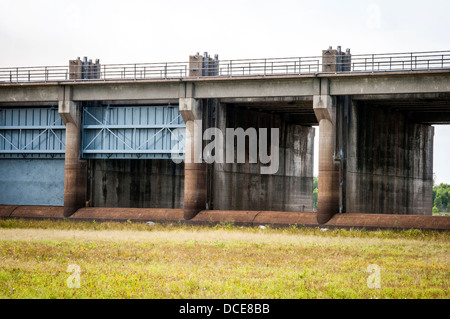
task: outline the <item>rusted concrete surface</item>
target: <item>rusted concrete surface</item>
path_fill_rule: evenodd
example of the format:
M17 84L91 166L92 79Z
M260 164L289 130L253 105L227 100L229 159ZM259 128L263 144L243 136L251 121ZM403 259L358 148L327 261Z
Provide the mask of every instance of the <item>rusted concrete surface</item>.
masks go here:
M278 224L293 225L295 224L307 226L318 226L316 218L316 213L290 212L268 211L239 211L217 210L204 210L199 213L192 221L196 222L211 223L230 222L254 225L265 224Z
M231 222L236 224L255 225L270 225L283 226L294 225L310 227L350 228L383 229L416 229L450 231L450 217L442 216L404 215L346 213L334 215L326 224L319 225L317 221L317 213L266 211L255 211L243 210L239 211L219 210L202 210L195 217L188 221L184 220L184 209L146 208L121 208L99 207L86 207L80 209L67 219L72 220L122 221L130 220L134 221L177 222L196 224L214 224L224 222ZM26 218L59 219L64 218L62 206L24 206L0 205L0 218Z
M450 217L444 216L434 216L412 215L402 215L380 214L368 214L347 213L343 214L336 214L325 226L344 227L363 227L369 229L385 228L394 229L419 229L442 230L450 230Z
M105 220L116 220L121 221L128 220L151 221L180 221L184 220L183 213L183 209L148 208L132 208L90 207L86 207L80 209L68 219L73 220L82 220L86 219Z
M19 207L20 206L14 205L0 205L0 217L5 218L10 217L12 213L15 209Z
M5 218L63 218L64 208L63 206L37 206L19 205L15 206L11 205L0 205L0 217Z

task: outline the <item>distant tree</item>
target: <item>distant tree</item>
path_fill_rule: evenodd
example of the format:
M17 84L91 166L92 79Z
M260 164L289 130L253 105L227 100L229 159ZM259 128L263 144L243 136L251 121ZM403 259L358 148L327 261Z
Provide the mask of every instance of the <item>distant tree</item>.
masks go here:
M433 186L433 204L434 202L433 211L435 211L442 212L446 212L450 211L450 185L448 184L441 183L441 184Z
M317 209L318 197L318 177L313 177L313 208L316 209Z

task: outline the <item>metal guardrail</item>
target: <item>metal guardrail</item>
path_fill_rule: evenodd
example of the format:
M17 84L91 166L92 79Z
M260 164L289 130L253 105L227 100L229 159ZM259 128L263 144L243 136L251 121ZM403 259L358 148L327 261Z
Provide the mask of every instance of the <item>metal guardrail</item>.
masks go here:
M98 77L94 79L71 79L68 66L19 67L11 68L0 68L0 82L17 83L40 82L89 81L135 80L154 79L180 79L189 77L190 69L188 62L168 62L164 63L109 64L101 65L98 73ZM431 51L427 52L394 53L351 55L349 60L345 60L341 66L345 63L346 68L335 68L348 70L331 73L391 72L398 71L414 71L450 69L450 51ZM319 73L329 73L331 72L323 72L322 56L307 57L225 60L214 61L209 65L206 61L206 67L213 71L214 77L263 76L284 75L305 75ZM340 62L335 64L339 66Z

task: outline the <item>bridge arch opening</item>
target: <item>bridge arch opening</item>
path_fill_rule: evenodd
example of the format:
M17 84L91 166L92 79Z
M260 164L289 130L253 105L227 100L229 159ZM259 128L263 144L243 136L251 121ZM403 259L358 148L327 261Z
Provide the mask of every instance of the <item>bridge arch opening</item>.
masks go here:
M433 215L442 216L440 215L450 216L450 195L448 191L450 188L450 166L448 165L450 156L450 124L442 124L440 125L434 125L434 132L433 165Z

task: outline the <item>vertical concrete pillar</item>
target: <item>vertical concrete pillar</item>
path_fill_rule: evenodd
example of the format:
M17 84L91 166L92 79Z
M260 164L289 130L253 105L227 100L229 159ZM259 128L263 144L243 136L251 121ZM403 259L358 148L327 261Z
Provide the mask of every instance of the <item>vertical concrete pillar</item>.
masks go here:
M62 86L60 93L58 111L66 127L65 158L65 170L64 193L64 216L67 217L73 214L80 208L85 206L87 183L87 166L85 161L80 160L81 136L81 112L78 103L72 101L71 96L71 87L67 86Z
M339 164L334 161L334 151L336 136L335 128L336 116L336 110L333 99L330 95L319 95L313 97L314 110L319 123L319 165L318 188L318 211L317 220L319 224L323 224L332 218L333 215L339 212Z
M202 129L196 121L202 120L202 109L199 101L195 99L183 97L179 99L179 106L180 112L186 124L185 157L185 166L184 171L185 175L184 184L184 218L188 220L193 218L202 210L206 209L206 164L202 159Z

